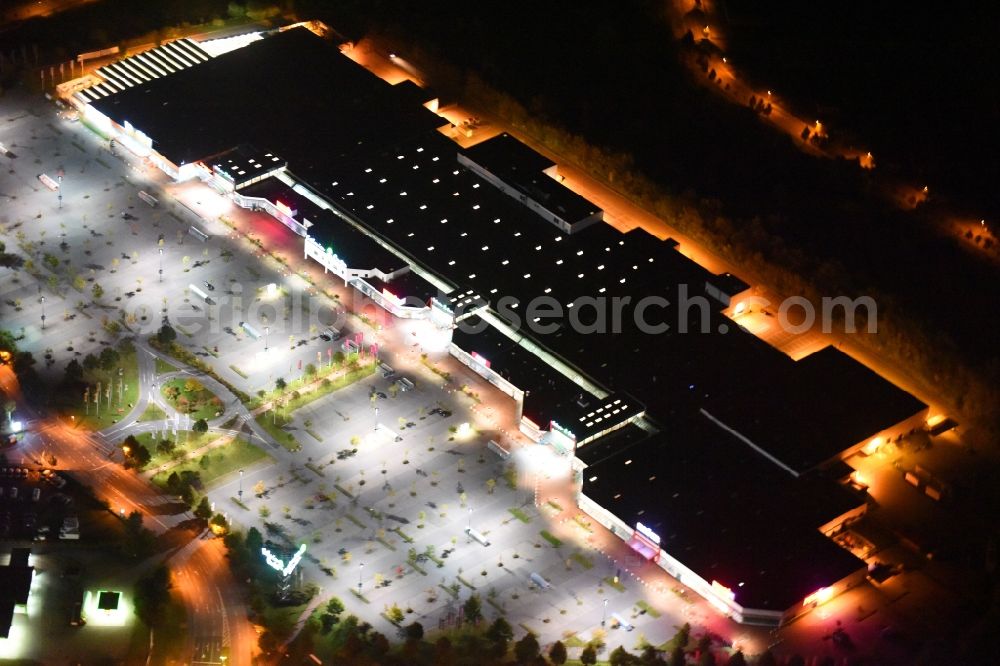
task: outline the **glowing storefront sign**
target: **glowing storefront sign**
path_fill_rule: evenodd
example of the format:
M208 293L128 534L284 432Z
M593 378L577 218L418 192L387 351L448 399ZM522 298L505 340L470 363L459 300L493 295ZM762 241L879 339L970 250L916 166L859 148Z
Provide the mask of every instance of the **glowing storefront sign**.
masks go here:
M735 602L735 592L729 588L715 580L712 580L711 586L714 593L721 597Z
M288 206L279 201L275 201L275 206L278 211L291 218L294 217L293 212Z
M644 525L640 522L636 522L636 529L639 533L647 538L659 546L661 541L659 536L649 528Z
M823 587L809 595L803 600L803 605L819 605L824 603L833 597L833 589L829 587Z
M262 547L261 551L265 558L267 564L277 571L281 572L283 576L289 576L299 563L306 549L306 544L301 544L299 548L292 557L287 564L286 564L266 547Z
M405 305L403 299L397 296L384 287L382 290L382 296L387 300L399 306Z
M576 435L569 429L563 426L554 420L550 422L550 429L567 438L571 440L575 443L576 439ZM655 542L659 543L658 538Z

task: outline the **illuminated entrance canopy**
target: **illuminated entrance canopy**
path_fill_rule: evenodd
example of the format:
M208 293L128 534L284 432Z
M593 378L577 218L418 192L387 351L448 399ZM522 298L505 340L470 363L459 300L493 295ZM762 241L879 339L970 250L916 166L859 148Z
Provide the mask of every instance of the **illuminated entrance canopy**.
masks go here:
M277 571L281 572L283 576L289 576L299 563L306 549L306 544L301 544L299 548L294 554L287 564L286 564L266 547L262 547L261 551L265 558L267 564Z
M640 522L636 522L636 530L642 535L650 540L655 544L660 545L661 541L659 536L649 528L644 525Z

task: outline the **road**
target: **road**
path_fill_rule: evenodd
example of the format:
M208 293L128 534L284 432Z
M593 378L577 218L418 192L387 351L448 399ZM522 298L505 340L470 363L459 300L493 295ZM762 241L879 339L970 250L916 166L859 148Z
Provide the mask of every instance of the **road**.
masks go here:
M215 539L206 531L193 540L169 560L173 576L173 585L188 609L189 625L185 650L180 664L218 664L222 662L225 648L229 648L227 663L249 665L251 651L257 640L256 632L247 620L246 608L237 583L229 570L221 540Z
M55 455L59 468L92 489L99 498L107 500L112 509L124 514L138 511L143 514L145 526L159 535L194 517L186 507L154 486L146 476L124 469L117 446L126 435L168 429L177 422L168 420L145 422L137 421L151 399L163 409L171 409L159 395L153 351L140 342L137 349L141 398L129 413L118 423L105 430L91 433L51 417L44 417L22 402L18 408L27 418L26 428L29 432L19 451L29 461L44 464L43 456ZM189 622L182 664L220 663L221 650L228 646L230 653L228 663L249 666L257 635L248 621L241 593L229 570L221 542L204 532L166 561L173 573L175 585L188 609ZM212 420L218 421L234 411L233 402L241 407L243 416L249 416L242 404L219 383L190 368L173 374L189 373L210 386L229 406L224 414ZM7 367L2 372L4 389L16 388L16 381Z

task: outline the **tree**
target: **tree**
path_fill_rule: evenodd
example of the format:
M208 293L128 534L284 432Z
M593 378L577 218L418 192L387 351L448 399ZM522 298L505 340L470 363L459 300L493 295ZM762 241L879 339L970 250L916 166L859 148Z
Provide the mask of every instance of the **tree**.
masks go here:
M592 666L597 663L597 657L595 648L589 644L583 648L580 657L580 663L586 666Z
M501 615L493 621L486 631L485 636L490 642L492 646L491 654L498 658L503 657L506 653L513 636L513 631L511 626Z
M727 666L747 666L746 659L741 651L737 650L730 657L727 662Z
M75 383L81 381L83 377L83 368L80 363L75 358L70 360L65 369L65 381L68 383Z
M671 653L669 664L671 666L684 666L687 664L684 648L678 644Z
M312 363L307 363L304 368L304 371L307 376L313 376L317 373L317 369L316 365Z
M660 652L653 644L646 643L639 658L639 663L646 665L653 666L659 665L662 666L667 666L660 656Z
M636 662L635 656L625 650L622 646L618 646L613 650L609 656L609 662L610 666L628 666Z
M388 609L386 614L390 622L397 625L401 623L405 617L405 615L401 608L395 603Z
M120 361L120 354L113 347L105 347L101 352L99 357L101 368L106 371L109 371L117 365Z
M215 533L226 533L229 529L228 519L220 513L217 513L211 517L209 523Z
M344 352L339 350L333 354L332 359L335 365L342 365L346 358Z
M127 555L134 558L141 558L146 556L152 548L153 542L153 534L143 526L142 514L137 511L133 511L124 519L124 530L122 548L123 552Z
M690 640L690 634L691 628L689 623L686 623L679 628L673 640L676 645L683 649L686 648Z
M412 641L414 642L422 640L424 635L424 629L421 623L417 622L413 622L404 627L404 635L407 641Z
M164 612L169 601L169 591L171 587L169 571L165 565L161 565L138 580L135 587L134 598L134 612L148 627L158 626L164 620Z
M163 455L170 455L176 449L176 445L174 441L169 439L164 439L159 441L156 447L157 452ZM169 485L169 476L168 478L168 487ZM175 476L175 473L170 476Z
M212 508L207 496L203 496L194 511L195 516L203 520L208 520L212 515Z
M275 381L275 387L277 391L283 391L287 387L287 383L284 378L278 377Z
M451 642L447 637L441 636L435 643L433 657L431 661L436 666L447 666L455 662L455 657Z
M262 496L266 489L265 483L261 480L257 480L259 481L254 484L252 491L258 496Z
M261 634L258 641L258 645L264 654L270 654L277 650L281 643L275 634L269 630L265 630Z
M337 617L339 617L344 612L345 608L341 600L337 597L332 597L328 602L326 606L326 612Z
M166 481L166 485L168 490L175 494L179 494L181 487L181 478L177 472L171 472Z
M133 436L129 435L122 443L122 450L125 456L124 465L125 469L142 468L151 461L151 455L148 449L143 445Z
M526 663L532 660L540 654L540 646L537 639L532 633L528 632L524 637L515 643L514 647L514 651L516 658L519 663Z
M92 287L92 295L94 300L98 301L102 298L104 294L104 290L102 286L98 283L94 283Z
M83 362L83 367L86 371L91 372L95 371L96 369L100 367L100 361L94 354L90 353L84 357Z
M199 460L199 465L203 470L207 470L211 463L211 459L209 454L204 454Z
M199 418L201 419L196 420L192 427L192 431L199 433L204 433L208 431L208 426L207 421L203 418Z
M473 594L464 602L463 607L465 621L473 625L477 624L482 618L482 614L481 601L478 595Z
M168 344L172 342L176 339L176 332L166 321L160 328L157 334L157 340L162 344Z
M566 647L561 641L557 640L551 647L549 651L549 661L557 666L560 666L565 663L568 657Z
M714 656L710 649L700 653L698 660L698 666L716 666L716 661Z
M777 661L773 655L770 650L766 650L757 658L756 665L759 666L777 666Z
M183 390L188 393L192 393L197 391L201 389L202 385L195 378L189 378L184 381Z
M321 634L328 634L337 623L337 618L329 613L324 613L320 616L321 630Z
M252 556L259 556L263 542L263 538L259 530L255 527L251 526L247 531L245 539L245 547L248 553Z

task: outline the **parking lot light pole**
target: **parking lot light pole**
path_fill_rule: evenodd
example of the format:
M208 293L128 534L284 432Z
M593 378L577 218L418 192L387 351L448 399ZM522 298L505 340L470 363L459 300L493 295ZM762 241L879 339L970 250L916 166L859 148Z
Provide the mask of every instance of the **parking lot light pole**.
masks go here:
M264 339L265 343L264 350L265 352L268 351L268 341L269 327L265 325L265 332Z
M603 628L606 624L606 620L607 610L608 599L604 599L603 602L603 612L601 625Z
M40 299L41 307L41 328L44 332L45 328L45 319L46 319L44 307L45 297L41 295Z
M244 474L244 470L240 468L239 473L239 483L238 498L241 502L243 492L242 487L242 483Z
M474 509L470 506L468 509L468 528L471 532L471 521L473 510Z
M163 270L162 266L163 256L164 251L162 247L159 250L159 282L162 282L162 278Z
M362 594L362 579L363 573L364 563L359 563L359 573L358 592L359 598Z

